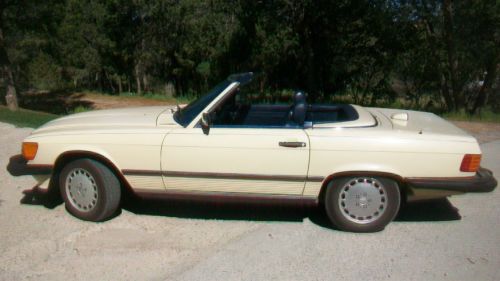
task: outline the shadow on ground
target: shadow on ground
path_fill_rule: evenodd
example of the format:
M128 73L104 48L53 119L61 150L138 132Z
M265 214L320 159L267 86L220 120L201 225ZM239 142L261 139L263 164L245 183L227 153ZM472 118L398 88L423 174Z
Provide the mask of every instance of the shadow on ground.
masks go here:
M322 227L333 229L323 208L297 205L264 204L252 203L245 204L237 203L229 203L170 200L146 200L132 198L124 202L123 209L139 215L144 215L181 218L198 219L223 220L263 221L301 222L308 217L312 222ZM461 220L458 209L451 204L448 199L440 199L406 204L402 206L395 220L399 222L429 222ZM63 202L58 194L45 192L36 187L23 191L24 195L20 202L29 205L41 205L52 210Z
M447 198L439 199L418 202L408 203L401 208L395 220L405 222L434 221L447 221L460 220L461 218L459 211Z
M45 207L49 209L53 209L63 203L61 198L58 193L54 192L49 192L39 189L37 185L31 189L27 189L23 191L23 197L20 201L21 204L30 205L40 205Z
M206 219L229 220L270 221L302 222L305 218L309 218L312 222L322 227L329 228L333 228L330 223L323 208L315 207L301 206L257 204L256 203L248 204L201 202L175 201L143 200L134 200L124 206L125 209L136 214L184 218ZM416 202L403 205L394 221L407 222L442 221L452 221L461 219L457 208L452 205L448 199L439 199L420 202Z
M62 203L61 197L57 191L57 189L53 189L49 192L41 189L37 186L23 191L23 197L20 202L21 204L36 205L42 205L50 209L54 208ZM6 169L10 175L16 177L20 176L33 175L43 174L44 175L51 174L51 168L43 167L27 167L27 161L20 155L15 155L10 157L8 165L7 164Z
M64 91L41 92L27 93L23 93L20 102L20 106L24 108L34 110L52 113L60 115L69 113L74 112L75 108L82 107L88 108L92 108L93 104L92 102L81 100L84 94L73 94L69 91Z

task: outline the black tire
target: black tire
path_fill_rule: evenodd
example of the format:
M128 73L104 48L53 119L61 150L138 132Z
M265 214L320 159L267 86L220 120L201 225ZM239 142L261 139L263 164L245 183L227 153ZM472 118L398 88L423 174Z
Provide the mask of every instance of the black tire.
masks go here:
M327 187L324 201L326 212L332 224L339 229L344 231L359 232L375 232L383 230L394 218L397 214L400 206L401 200L400 192L397 183L393 180L387 178L375 177L358 176L356 177L348 177L335 179L331 181ZM369 215L356 216L356 213L367 212ZM367 194L364 190L368 191L370 195ZM351 207L351 213L348 211Z
M76 217L83 220L96 222L105 220L111 217L116 212L119 207L121 194L120 182L111 170L100 162L87 158L83 158L68 163L61 171L59 179L59 185L61 194L67 210ZM83 189L82 178L86 185ZM76 198L73 193L78 194Z

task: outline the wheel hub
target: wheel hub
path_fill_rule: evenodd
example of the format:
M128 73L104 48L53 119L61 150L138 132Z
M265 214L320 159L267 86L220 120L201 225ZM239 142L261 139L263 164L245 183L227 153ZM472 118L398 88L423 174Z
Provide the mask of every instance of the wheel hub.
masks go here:
M97 202L98 196L97 186L94 178L89 172L84 169L80 168L76 168L71 170L66 179L66 193L70 202L72 206L80 211L84 212L88 212L92 210L95 206Z
M385 211L387 203L386 195L386 191L383 185L378 180L371 178L355 178L346 183L341 190L338 203L343 216L349 220L360 224L364 224L372 222L378 219Z

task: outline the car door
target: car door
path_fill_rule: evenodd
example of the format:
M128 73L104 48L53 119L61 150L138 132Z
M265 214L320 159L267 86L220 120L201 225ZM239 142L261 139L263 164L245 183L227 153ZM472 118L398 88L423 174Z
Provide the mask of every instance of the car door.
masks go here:
M307 175L309 156L309 144L308 137L302 128L279 128L211 127L209 133L205 134L199 126L191 128L180 128L172 131L165 138L162 146L161 159L161 166L164 183L167 190L206 192L294 195L302 194Z

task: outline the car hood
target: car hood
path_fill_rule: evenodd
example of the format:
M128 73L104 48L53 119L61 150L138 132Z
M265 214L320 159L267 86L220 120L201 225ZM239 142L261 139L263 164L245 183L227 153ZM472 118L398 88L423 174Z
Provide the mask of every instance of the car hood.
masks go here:
M165 123L174 123L169 109L164 106L155 106L151 107L142 107L104 110L100 110L74 114L53 120L43 125L33 132L33 134L52 133L59 133L67 131L111 130L128 129L153 128L157 126L158 117L161 115L163 119L168 121Z

